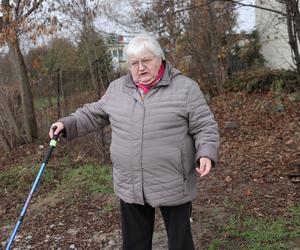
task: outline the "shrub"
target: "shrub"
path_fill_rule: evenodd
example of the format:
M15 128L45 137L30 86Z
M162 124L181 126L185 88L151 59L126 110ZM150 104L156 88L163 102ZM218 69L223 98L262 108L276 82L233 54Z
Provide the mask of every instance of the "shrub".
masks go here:
M260 70L245 71L234 74L232 78L227 81L225 88L228 91L245 91L249 93L256 92L265 92L271 90L275 92L279 90L278 88L287 92L292 92L300 90L299 77L295 72L287 70L278 70L262 69L258 69Z

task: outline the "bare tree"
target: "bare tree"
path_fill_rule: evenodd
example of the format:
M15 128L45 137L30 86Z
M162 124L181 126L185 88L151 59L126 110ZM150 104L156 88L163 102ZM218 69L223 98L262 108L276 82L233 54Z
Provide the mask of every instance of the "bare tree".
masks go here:
M64 0L58 0L58 3L64 15L66 15L69 20L72 24L76 24L76 28L80 27L79 31L80 35L81 43L82 41L85 48L86 57L88 61L89 69L93 85L99 98L103 94L107 85L104 79L107 78L109 79L109 74L108 70L105 70L106 75L103 75L103 71L99 69L101 66L98 62L102 62L102 66L107 69L109 68L108 64L109 64L106 54L101 51L97 45L101 39L103 40L97 32L94 24L96 17L101 15L100 7L101 1L78 0L74 1Z
M174 65L177 61L176 59L178 42L184 33L186 28L186 24L188 23L189 17L187 12L177 12L177 10L181 9L185 6L187 6L187 1L175 0L168 1L166 0L161 1L155 0L148 2L147 6L143 5L141 1L137 0L130 0L131 4L134 9L137 16L146 31L155 33L158 37L166 53L168 58Z
M109 23L109 26L116 27L112 33L118 33L135 34L140 32L144 29L144 25L142 21L143 16L146 11L152 6L152 1L128 0L112 0L108 1L105 1L105 4L101 6L103 16L107 18L107 23ZM118 8L115 7L118 6Z
M35 137L36 139L38 134L33 100L28 73L25 63L23 55L20 48L20 44L19 37L22 32L25 32L32 28L28 26L28 19L39 7L43 1L42 0L22 1L14 1L10 4L8 0L2 0L1 4L1 8L3 16L0 21L0 41L2 44L6 43L13 54L14 58L15 66L20 79L21 87L22 99L22 103L24 118L24 124L26 136L28 141L32 141Z
M195 6L202 5L201 9L195 8L191 8L189 16L189 22L186 34L185 35L183 48L191 56L190 68L191 74L197 79L205 84L210 92L215 92L222 93L224 90L224 85L228 77L228 72L230 53L232 47L237 37L233 35L233 29L236 23L236 16L233 3L226 3L216 2L213 4L207 4L210 2L206 0L191 0L191 6Z
M4 55L6 56L0 57L0 133L1 133L0 137L1 145L7 152L18 144L24 141L25 138L22 135L22 131L19 127L20 123L20 119L18 119L18 114L20 106L18 99L19 91L15 85L10 83L14 82L14 74L13 69L10 64L8 60L9 55Z

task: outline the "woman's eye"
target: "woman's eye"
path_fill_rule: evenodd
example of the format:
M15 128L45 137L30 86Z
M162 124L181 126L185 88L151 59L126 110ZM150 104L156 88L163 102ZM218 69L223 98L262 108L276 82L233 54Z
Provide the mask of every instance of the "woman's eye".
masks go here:
M141 61L143 62L141 63L146 64L150 62L150 59L145 59Z

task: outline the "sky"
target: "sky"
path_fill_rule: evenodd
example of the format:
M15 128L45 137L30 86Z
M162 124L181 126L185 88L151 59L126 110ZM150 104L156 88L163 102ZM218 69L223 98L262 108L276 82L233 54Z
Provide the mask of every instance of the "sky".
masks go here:
M237 21L238 25L237 30L240 31L244 30L245 31L250 31L254 29L255 25L255 8L251 7L240 7L238 10L238 19ZM254 0L244 0L243 3L248 4L254 4Z

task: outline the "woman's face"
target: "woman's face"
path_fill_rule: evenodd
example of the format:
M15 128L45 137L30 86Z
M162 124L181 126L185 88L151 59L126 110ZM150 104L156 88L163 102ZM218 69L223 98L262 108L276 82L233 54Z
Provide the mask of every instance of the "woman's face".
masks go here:
M147 52L140 56L134 56L130 57L128 61L129 65L129 68L132 75L134 81L141 82L145 84L149 84L155 79L158 74L162 61L162 60L151 53Z

